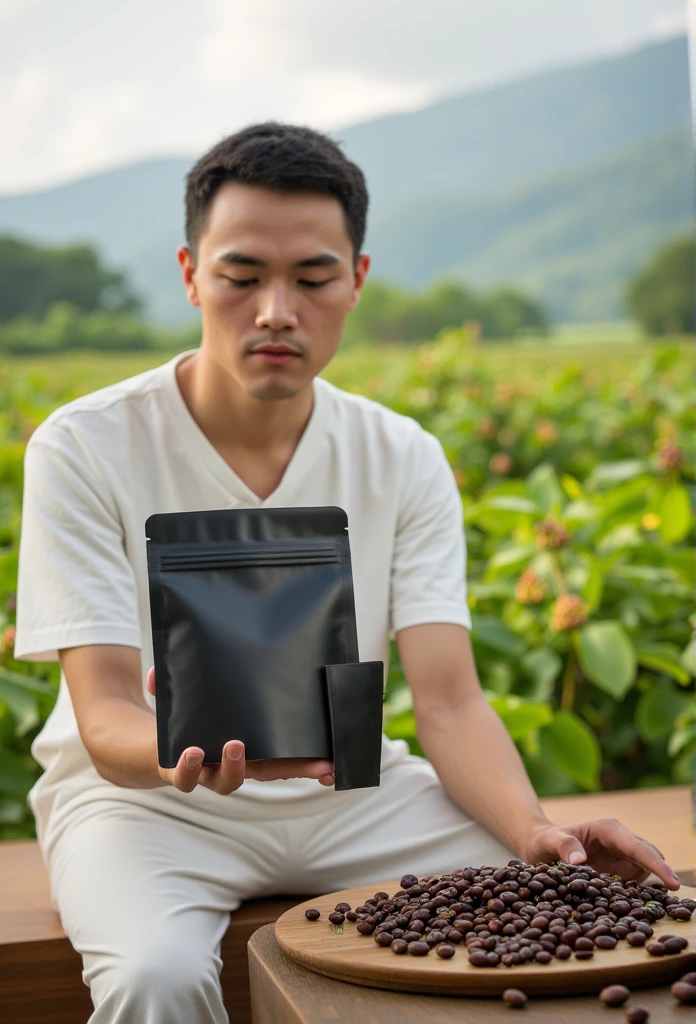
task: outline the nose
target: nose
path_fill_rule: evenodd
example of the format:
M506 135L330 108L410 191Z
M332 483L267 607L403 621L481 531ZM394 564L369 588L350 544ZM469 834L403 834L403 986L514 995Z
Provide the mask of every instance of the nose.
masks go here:
M295 329L298 325L297 316L293 309L285 286L281 283L273 283L259 292L260 299L256 319L256 329L266 329L274 331L281 331L287 328Z

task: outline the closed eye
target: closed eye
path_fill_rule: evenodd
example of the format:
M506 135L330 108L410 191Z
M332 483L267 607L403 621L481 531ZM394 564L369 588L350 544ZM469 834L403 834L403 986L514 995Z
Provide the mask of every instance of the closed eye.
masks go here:
M243 288L255 283L258 283L258 279L235 279L227 277L226 279L232 284L236 287Z
M238 279L227 277L227 275L222 275L234 286L238 288L245 288L258 282L258 278L250 279ZM308 288L314 289L319 288L329 283L335 279L331 278L320 281L313 281L304 279L300 279L298 283Z

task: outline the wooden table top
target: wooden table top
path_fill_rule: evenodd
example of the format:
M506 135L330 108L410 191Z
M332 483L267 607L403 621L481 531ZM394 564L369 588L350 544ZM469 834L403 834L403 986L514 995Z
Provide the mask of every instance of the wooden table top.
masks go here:
M275 938L275 925L269 924L258 930L248 943L253 1024L402 1024L488 1024L516 1018L499 998L464 998L449 996L431 996L374 989L329 979L298 965L283 953ZM586 1024L598 1013L617 1024L625 1019L623 1010L608 1010L593 996L530 998L522 1019L528 1024ZM649 1010L651 1024L683 1024L694 1019L694 1008L679 1005L672 997L668 985L655 988L636 989L625 1006L640 1005Z

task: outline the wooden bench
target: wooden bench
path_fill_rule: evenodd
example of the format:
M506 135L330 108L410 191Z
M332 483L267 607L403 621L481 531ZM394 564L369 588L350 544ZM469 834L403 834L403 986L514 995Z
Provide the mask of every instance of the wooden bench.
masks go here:
M37 843L31 840L0 842L0 1023L14 1024L85 1024L93 1010L92 1001L81 977L81 958L72 948L51 905L48 878ZM547 799L541 802L550 819L562 825L605 815L619 818L625 825L656 844L685 882L695 882L696 850L692 821L691 794L689 787L672 787ZM227 1009L233 1024L251 1024L247 952L248 939L261 926L273 922L288 908L308 897L278 898L249 901L233 914L222 947L222 984Z

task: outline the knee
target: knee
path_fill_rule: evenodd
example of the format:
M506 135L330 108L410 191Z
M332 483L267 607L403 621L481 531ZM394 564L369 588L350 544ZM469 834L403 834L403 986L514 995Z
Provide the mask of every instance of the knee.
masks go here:
M195 992L210 995L219 989L219 977L222 961L211 953L194 947L190 949L170 946L163 944L144 949L140 947L132 950L125 956L116 957L101 965L92 977L86 976L85 981L99 1001L114 991L133 1005L162 1005L162 1000L172 1004L189 1002Z

